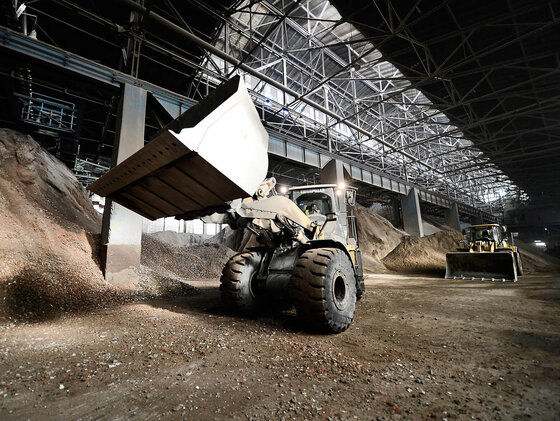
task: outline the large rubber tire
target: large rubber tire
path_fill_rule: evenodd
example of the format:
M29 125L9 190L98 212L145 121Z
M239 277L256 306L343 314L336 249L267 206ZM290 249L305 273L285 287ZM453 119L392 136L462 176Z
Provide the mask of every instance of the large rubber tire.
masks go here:
M300 256L293 273L291 281L291 295L298 314L303 319L314 329L332 333L342 332L350 326L354 316L356 304L356 282L352 265L347 255L341 250L334 248L319 248L306 251Z
M517 275L519 276L523 276L523 270L520 253L516 251L515 256L515 260L517 268Z
M263 257L261 253L254 251L244 251L230 258L226 264L222 272L220 289L223 303L229 311L239 314L253 314L262 308L263 304L263 299L259 295L255 287L255 277L258 272L259 266Z

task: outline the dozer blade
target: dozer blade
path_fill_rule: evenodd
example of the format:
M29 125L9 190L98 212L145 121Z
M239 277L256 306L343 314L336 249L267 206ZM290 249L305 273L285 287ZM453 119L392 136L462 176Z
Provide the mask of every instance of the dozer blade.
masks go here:
M454 279L486 280L497 281L510 281L517 282L517 275L513 253L505 252L477 252L472 253L466 252L454 252L446 254L446 271L445 278Z
M173 216L184 219L192 219L227 209L226 202L253 195L266 175L268 167L268 135L241 79L237 76L214 90L211 94L160 130L153 140L88 187L93 192L111 199L151 220Z

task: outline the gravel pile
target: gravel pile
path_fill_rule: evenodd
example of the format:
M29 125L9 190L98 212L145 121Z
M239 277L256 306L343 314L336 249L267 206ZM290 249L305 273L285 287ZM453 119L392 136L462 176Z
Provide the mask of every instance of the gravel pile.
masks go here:
M133 296L108 285L96 274L80 268L68 262L52 259L47 259L40 261L27 263L16 275L4 280L0 285L0 298L3 308L3 321L32 320L42 320L50 318L62 313L78 313L98 307L123 303L133 300Z
M24 318L29 319L48 317L57 313L79 311L89 308L129 300L131 295L114 288L104 281L97 259L99 248L100 215L96 212L86 192L67 167L46 151L30 137L12 130L0 129L0 320L5 321Z
M177 275L160 268L153 269L143 265L138 272L138 284L135 292L136 296L148 299L151 298L161 298L184 297L201 294L201 290L179 279Z
M204 244L185 247L172 245L168 243L164 243L160 241L151 234L144 234L142 241L142 264L157 272L165 275L171 274L178 279L182 280L208 278L214 278L219 277L224 266L228 259L236 253L224 245L218 244Z

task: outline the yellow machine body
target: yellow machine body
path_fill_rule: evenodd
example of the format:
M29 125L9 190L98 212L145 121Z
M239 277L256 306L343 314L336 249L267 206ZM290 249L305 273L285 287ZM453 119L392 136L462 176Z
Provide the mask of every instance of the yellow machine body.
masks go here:
M457 252L447 253L446 258L446 278L457 279L488 280L497 281L517 281L517 276L523 274L518 250L506 236L506 228L497 224L470 225L463 233L465 237L460 242L462 246Z

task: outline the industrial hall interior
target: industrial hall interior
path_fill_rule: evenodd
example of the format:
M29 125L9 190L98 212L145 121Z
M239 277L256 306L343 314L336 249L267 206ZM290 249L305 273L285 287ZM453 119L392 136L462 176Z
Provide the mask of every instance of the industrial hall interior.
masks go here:
M524 420L560 420L560 0L1 0L0 5L0 420Z

